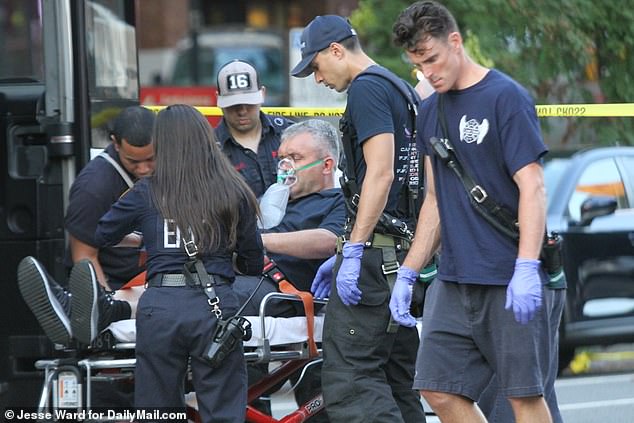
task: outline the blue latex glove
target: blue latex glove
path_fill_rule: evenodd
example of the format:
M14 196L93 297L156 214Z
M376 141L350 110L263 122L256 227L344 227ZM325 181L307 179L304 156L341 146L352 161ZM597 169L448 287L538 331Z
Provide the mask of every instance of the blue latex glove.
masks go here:
M363 243L353 243L347 242L344 246L342 251L343 259L336 278L336 285L339 296L343 304L348 306L358 304L361 298L361 292L358 287L358 280L360 272L361 262L361 258L363 254Z
M506 302L505 309L512 309L515 316L515 320L524 325L534 318L537 309L541 307L542 301L542 286L539 271L540 261L537 260L517 258L515 264L515 270L506 292Z
M318 269L310 288L315 298L328 298L330 294L331 287L333 274L333 270L336 258L336 255L334 255L326 260Z
M398 270L395 284L390 299L389 306L393 319L402 326L411 327L416 326L416 320L410 313L410 309L412 297L413 285L416 283L419 273L405 266L401 266Z

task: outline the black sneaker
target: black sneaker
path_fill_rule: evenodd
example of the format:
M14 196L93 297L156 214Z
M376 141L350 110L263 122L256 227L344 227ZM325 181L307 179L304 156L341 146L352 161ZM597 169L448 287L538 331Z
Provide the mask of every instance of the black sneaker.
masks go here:
M71 314L71 325L75 338L84 344L89 345L97 334L98 310L97 306L98 290L98 285L96 273L92 264L89 260L85 259L74 264L69 277L69 289L73 298Z
M132 316L130 306L127 301L114 300L99 285L95 270L90 260L84 259L76 263L72 268L69 279L69 288L73 298L71 315L71 325L73 333L76 339L83 344L90 345L97 335L111 323L118 320L128 319Z
M19 263L17 275L19 289L23 298L46 334L52 342L67 346L72 338L72 329L69 317L70 311L70 294L66 291L49 276L40 262L33 257L27 256Z

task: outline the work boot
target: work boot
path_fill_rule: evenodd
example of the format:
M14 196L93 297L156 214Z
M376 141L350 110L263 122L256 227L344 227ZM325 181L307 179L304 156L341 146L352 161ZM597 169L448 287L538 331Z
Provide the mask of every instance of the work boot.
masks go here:
M99 285L94 267L88 258L75 263L69 276L69 288L73 298L70 316L72 332L75 338L83 344L90 345L97 335L111 323L115 321L131 318L131 308L127 301L115 300Z
M24 300L34 315L45 333L53 343L68 346L72 335L71 323L69 318L71 306L70 294L51 278L38 260L28 255L19 262L17 276L19 289Z

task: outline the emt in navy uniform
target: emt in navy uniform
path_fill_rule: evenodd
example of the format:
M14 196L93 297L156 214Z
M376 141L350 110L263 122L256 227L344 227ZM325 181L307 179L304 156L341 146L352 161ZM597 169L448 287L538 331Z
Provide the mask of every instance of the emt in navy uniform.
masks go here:
M417 1L402 11L393 27L394 40L429 81L436 91L421 104L418 140L419 151L425 155L427 187L414 242L398 274L390 305L394 319L405 325L416 325L409 313L410 290L416 282L415 271L440 245L442 259L437 279L428 288L423 318L422 339L414 384L443 422L489 422L475 402L489 389L489 406L494 421L499 395L505 397L515 415L499 421L538 422L548 423L561 420L553 385L557 369L557 332L562 310L561 296L565 296L565 278L551 285L545 271L541 253L546 221L546 200L541 159L548 151L542 139L534 102L525 88L500 71L484 67L470 58L464 47L462 35L454 17L445 6L435 1ZM500 210L506 210L507 220L501 217ZM464 190L475 183L479 189Z
M410 163L412 148L416 95L413 88L377 64L362 50L355 32L346 19L333 15L317 16L304 30L301 36L302 59L290 74L297 77L306 77L314 73L315 81L339 92L348 91L347 107L342 121L346 182L343 186L349 211L346 239L336 256L326 261L319 269L311 290L319 297L329 297L324 326L323 342L324 360L322 373L323 393L329 419L334 421L357 422L425 422L425 416L419 397L412 387L416 354L419 341L417 330L392 324L389 310L390 284L398 266L397 256L404 256L408 243L385 232L395 229L382 224L387 213L413 227L416 209L409 206L409 172L417 171L417 163ZM331 289L333 270L336 277Z
M189 259L184 247L184 241L193 241L217 296L222 316L230 317L238 310L239 302L231 286L236 271L250 275L261 274L263 260L262 243L256 227L257 202L250 189L218 148L213 130L204 116L189 105L172 105L158 113L154 133L156 156L156 171L152 177L142 179L116 203L100 222L95 236L101 245L113 245L134 228L141 231L148 254L147 267L148 287L139 300L136 323L137 329L135 387L135 406L144 409L162 407L184 408L184 383L189 359L200 416L203 422L242 422L245 416L247 387L246 368L242 348L238 347L228 354L220 366L214 369L202 355L212 338L218 319L200 282L208 277L199 273L184 274L184 266Z
M275 116L263 113L260 109L265 97L265 86L260 86L257 72L253 66L243 61L234 60L222 67L217 75L217 105L223 110L223 117L216 129L216 137L223 151L229 158L231 162L244 178L259 199L268 187L276 182L277 152L280 142L281 132L294 122L281 116Z
M94 234L99 220L110 208L113 203L140 178L151 175L154 169L154 152L151 135L155 117L155 112L141 106L134 106L124 109L115 119L113 129L110 135L112 142L104 151L86 165L75 180L70 190L68 207L65 218L65 228L69 235L69 249L65 262L68 268L83 259L89 259L94 267L100 284L107 290L116 290L143 271L144 267L140 263L140 253L138 248L110 247L99 248L94 239Z

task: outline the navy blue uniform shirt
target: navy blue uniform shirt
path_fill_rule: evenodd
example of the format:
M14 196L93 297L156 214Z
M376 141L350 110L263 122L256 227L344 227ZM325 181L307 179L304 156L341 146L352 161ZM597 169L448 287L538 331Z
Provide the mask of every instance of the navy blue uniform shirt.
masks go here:
M508 76L492 68L481 81L465 89L448 91L445 95L444 111L448 133L452 146L462 166L478 184L482 186L493 200L517 214L519 201L519 190L512 177L516 172L530 163L539 162L547 150L542 138L534 102L526 90ZM507 285L512 276L517 252L517 242L499 232L474 209L459 178L432 152L429 141L431 137L445 138L438 117L438 95L434 93L421 104L418 123L418 144L420 153L430 156L432 162L442 235L441 244L441 258L438 279L468 284Z
M295 201L290 201L287 206L285 215L279 225L264 232L282 233L302 230L323 228L330 231L338 236L343 235L343 230L346 214L344 198L341 189L333 188L299 198ZM300 290L309 291L318 267L326 260L322 259L301 259L283 254L268 253L269 257L275 261L291 282Z
M69 234L80 241L95 248L99 248L98 259L112 289L117 289L145 269L139 265L140 256L137 248L116 248L108 247L100 248L95 238L95 232L99 220L129 187L113 166L103 158L97 156L85 166L75 180L70 190L69 197L69 202L65 218L65 227ZM119 157L112 143L104 150L107 154L120 164ZM66 252L65 264L68 268L72 267L72 258L69 251ZM128 173L131 179L135 179L134 175Z
M101 218L94 237L100 245L115 245L127 234L134 230L141 230L148 256L147 261L148 280L160 273L183 273L183 267L188 258L182 246L183 242L179 229L170 221L163 219L155 207L151 196L150 185L152 178L148 177L138 181L135 186L117 201L106 215ZM245 202L240 209L236 248L238 268L244 273L250 275L260 275L263 267L263 251L261 238L257 230L255 211L249 208ZM232 250L222 247L215 251L203 252L201 258L207 271L232 280L235 276L232 263Z
M352 81L348 90L347 109L350 113L350 120L357 133L357 142L353 147L353 153L355 161L353 170L361 191L366 171L366 164L363 158L362 147L363 143L373 136L385 133L391 133L394 137L394 178L389 193L385 211L397 217L406 217L398 210L399 202L399 193L407 180L408 165L410 145L410 116L406 101L402 94L395 88L391 82L380 76L362 73Z
M243 176L257 198L261 197L268 187L276 182L277 174L277 153L280 143L281 134L283 130L295 122L280 116L267 115L261 112L260 117L262 128L262 136L258 148L257 154L251 150L244 147L233 139L223 118L217 127L215 133L221 148L239 173Z

